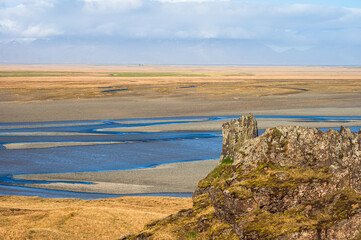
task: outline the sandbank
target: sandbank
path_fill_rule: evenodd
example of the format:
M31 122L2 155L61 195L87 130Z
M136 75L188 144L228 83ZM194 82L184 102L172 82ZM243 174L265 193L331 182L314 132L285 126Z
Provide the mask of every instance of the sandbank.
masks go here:
M98 136L103 134L93 133L88 133L70 132L47 132L43 131L45 132L0 132L0 136ZM44 127L41 125L37 126L40 127Z
M156 132L179 131L221 131L223 123L230 121L230 119L222 119L224 120L207 121L203 122L181 123L177 124L161 125L150 126L134 127L114 128L110 128L98 129L97 132L137 132ZM275 117L276 118L264 119L257 119L259 129L264 129L279 126L299 126L311 128L317 128L321 127L324 128L345 126L346 127L357 126L361 126L361 121L357 120L348 122L342 121L327 121L323 122L305 121L297 117L289 119L283 119Z
M28 129L42 127L55 127L72 126L79 126L93 124L91 125L102 124L97 122L78 123L54 123L50 124L42 123L36 123L32 124L31 122L24 122L27 124L23 125L19 125L13 126L5 124L1 124L0 127L0 129L13 129L24 128Z
M23 143L11 143L1 145L3 146L7 149L23 149L42 148L46 148L61 147L80 146L97 145L116 144L120 144L123 142L25 142Z
M86 182L90 180L95 184L72 184L62 183L40 184L28 184L24 186L52 189L96 193L119 194L132 194L155 193L172 193L193 192L199 180L205 177L212 170L218 165L219 159L211 160L185 162L164 164L151 168L117 171L89 172L67 173L38 174L20 175L14 175L12 178L32 180L61 181L82 181Z

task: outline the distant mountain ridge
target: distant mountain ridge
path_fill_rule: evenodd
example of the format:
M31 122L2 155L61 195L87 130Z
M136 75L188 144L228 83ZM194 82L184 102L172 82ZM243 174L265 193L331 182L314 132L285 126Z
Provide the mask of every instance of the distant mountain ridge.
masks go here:
M254 65L360 65L361 45L338 46L334 45L330 46L319 44L301 50L296 47L289 47L281 51L277 51L271 47L261 42L248 40L230 39L190 39L186 40L174 39L116 39L109 37L95 37L91 40L74 37L67 38L63 37L55 37L50 39L5 42L0 43L0 64L100 64L104 65L127 64L193 64Z

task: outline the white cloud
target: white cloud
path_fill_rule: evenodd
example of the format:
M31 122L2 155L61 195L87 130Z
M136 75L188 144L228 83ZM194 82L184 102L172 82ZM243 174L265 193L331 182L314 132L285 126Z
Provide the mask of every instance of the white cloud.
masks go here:
M61 33L57 28L61 27L60 19L55 20L54 24L50 24L52 11L51 11L55 6L57 0L13 0L12 2L8 1L4 2L0 7L0 41L11 41L12 39L17 41L26 42L40 38L57 35Z
M143 5L143 1L141 0L82 0L84 3L84 9L87 11L94 13L98 13L107 12L105 13L114 12L122 12L141 7Z
M28 11L25 5L21 4L17 4L4 8L0 8L0 14L1 18L5 19L12 20L23 17L25 17L28 15Z
M44 37L52 36L61 34L61 32L56 30L52 28L39 25L33 25L35 26L30 26L25 29L21 34L22 36L27 37L39 38Z
M0 32L9 34L17 34L20 29L16 22L12 21L13 20L3 19L5 20L0 20Z
M196 3L213 2L225 2L229 0L157 0L155 1L166 3L182 3L187 2Z
M21 2L22 4L30 6L34 6L44 8L42 7L49 8L54 7L54 4L58 1L56 0L21 0Z
M256 3L232 0L226 1L218 0L155 0L151 1L139 0L79 0L75 1L69 0L14 0L15 4L10 6L10 1L5 1L9 7L0 9L0 20L11 22L15 27L1 26L7 31L0 34L33 35L39 37L47 37L61 33L65 35L76 35L84 37L98 35L110 35L125 38L202 38L207 39L211 38L228 39L252 39L260 41L270 41L269 44L274 44L273 41L292 42L309 45L316 42L325 41L331 33L323 30L337 26L338 29L331 30L333 36L341 29L359 28L361 20L361 13L359 9L351 9L339 7L329 7L307 4L290 4Z
M262 1L219 0L58 0L0 0L0 41L15 39L38 39L45 38L49 39L61 35L69 39L80 39L84 40L98 38L99 44L103 44L101 39L110 36L114 39L178 39L182 41L186 39L219 39L246 40L264 44L279 52L291 49L303 50L318 44L356 44L361 42L361 9L309 4L297 4L301 1L277 1L286 2L290 4L280 4L273 1Z

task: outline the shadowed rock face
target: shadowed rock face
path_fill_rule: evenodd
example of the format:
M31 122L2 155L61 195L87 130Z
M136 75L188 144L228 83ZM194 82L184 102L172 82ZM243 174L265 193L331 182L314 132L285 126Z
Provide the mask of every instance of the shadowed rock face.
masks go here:
M193 195L194 207L190 209L169 217L166 221L155 223L147 228L142 234L148 234L145 239L157 239L157 234L166 232L176 239L184 239L190 236L196 239L297 239L314 240L345 239L361 239L361 134L353 133L348 129L341 127L340 131L330 130L326 133L316 129L309 129L298 127L280 127L269 129L262 135L257 138L257 124L253 116L249 115L223 125L223 145L221 163L206 178L200 181ZM138 234L134 239L141 239Z

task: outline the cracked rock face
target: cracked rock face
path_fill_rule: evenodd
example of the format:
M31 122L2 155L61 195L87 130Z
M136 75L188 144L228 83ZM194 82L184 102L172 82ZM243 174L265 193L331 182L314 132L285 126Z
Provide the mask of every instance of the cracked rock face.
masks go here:
M151 228L144 230L150 235L146 239L156 239L157 233L167 230L170 235L177 239L184 239L191 235L196 239L302 239L306 240L353 239L361 239L361 133L352 133L350 129L330 130L326 133L319 130L297 127L279 127L268 129L261 136L257 136L257 122L251 114L232 121L223 125L223 146L220 164L204 179L200 181L193 195L194 207L181 216L175 216L166 224L156 224Z
M258 136L258 132L257 123L256 119L252 115L248 116L242 116L241 118L232 120L222 125L222 131L223 138L222 149L222 154L221 159L227 158L234 159L237 153L239 148L246 140L254 138Z

